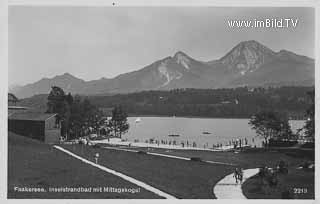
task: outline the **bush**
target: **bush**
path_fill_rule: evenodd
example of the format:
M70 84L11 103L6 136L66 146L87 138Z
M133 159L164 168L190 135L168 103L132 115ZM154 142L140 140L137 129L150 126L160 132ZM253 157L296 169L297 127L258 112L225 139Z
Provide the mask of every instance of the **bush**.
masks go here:
M281 198L284 199L292 199L292 196L289 190L286 190L281 193Z
M313 150L297 149L291 149L293 150L288 150L282 151L287 155L292 157L301 158L306 158L312 160L314 160L315 155L314 148Z
M101 145L99 144L95 144L91 147L96 148L101 148Z
M266 173L264 167L260 167L262 168L259 168L259 173L258 174L260 178L264 178L266 175Z
M268 176L268 182L270 187L276 187L278 183L278 180L276 175L275 174L271 174L273 175Z
M278 140L270 139L269 142L269 147L291 147L297 144L299 143L296 141L288 141Z
M202 161L201 158L197 157L191 157L190 160L193 161Z
M278 165L277 167L279 172L280 173L284 174L288 174L288 165L282 160L281 160Z
M315 143L313 142L306 142L305 144L301 145L301 148L313 148L314 150L315 146Z
M312 166L314 169L314 163L309 161L306 161L304 162L300 165L298 165L304 169L312 169Z

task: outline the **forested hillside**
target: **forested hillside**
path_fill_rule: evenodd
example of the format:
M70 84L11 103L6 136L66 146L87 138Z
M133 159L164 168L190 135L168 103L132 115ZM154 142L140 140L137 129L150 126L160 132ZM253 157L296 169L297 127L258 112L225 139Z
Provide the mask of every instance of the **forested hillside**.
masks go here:
M130 115L151 115L174 116L216 117L235 117L244 118L249 117L262 109L272 109L281 112L287 112L290 117L294 119L301 119L305 117L305 110L311 102L306 93L312 90L312 87L282 87L280 88L258 88L252 89L246 88L224 89L179 89L168 91L147 91L129 94L120 94L112 96L90 96L89 99L95 105L106 108L111 107L117 104L122 104L127 110Z
M146 91L128 94L120 94L109 96L87 96L91 103L101 108L109 108L121 104L127 111L131 115L145 115L205 117L248 118L260 110L265 109L272 109L281 112L285 112L293 119L304 119L306 110L312 102L306 93L312 91L314 87L291 87L269 88L251 88L241 87L243 88L225 89L179 89L168 91ZM28 98L22 99L18 105L32 107L36 110L46 110L47 95L43 94Z

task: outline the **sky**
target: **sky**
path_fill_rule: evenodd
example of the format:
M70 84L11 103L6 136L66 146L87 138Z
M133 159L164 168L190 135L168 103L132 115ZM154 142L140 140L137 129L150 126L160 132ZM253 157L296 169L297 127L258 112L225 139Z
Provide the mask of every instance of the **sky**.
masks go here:
M37 81L45 77L50 78L67 72L86 81L104 78L111 78L120 74L140 69L156 61L173 55L178 51L182 51L195 59L203 61L209 61L220 58L240 42L248 40L255 40L275 51L285 49L303 55L314 58L315 19L313 8L297 8L275 7L271 8L239 7L106 7L38 6L10 6L8 24L9 86L18 85L23 85ZM274 19L289 18L298 19L297 27L283 28L230 28L227 20L251 20L255 19L262 20L267 18Z

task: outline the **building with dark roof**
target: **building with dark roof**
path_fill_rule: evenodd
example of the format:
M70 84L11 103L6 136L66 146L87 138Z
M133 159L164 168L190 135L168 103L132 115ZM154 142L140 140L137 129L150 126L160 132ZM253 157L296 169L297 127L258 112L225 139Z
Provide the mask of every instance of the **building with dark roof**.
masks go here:
M28 108L27 107L17 106L8 106L8 116L12 115L14 113L24 112L28 111Z
M13 94L12 93L8 93L8 105L11 106L15 106L18 101L19 101L17 97Z
M57 143L60 141L61 131L61 124L57 121L56 116L58 114L51 113L47 113L25 112L16 112L8 115L8 130L17 134L21 135L42 141L49 144L53 143Z
M29 109L27 107L17 106L17 102L19 102L19 100L14 94L10 93L8 93L8 116L9 116L14 113L21 112L25 112Z

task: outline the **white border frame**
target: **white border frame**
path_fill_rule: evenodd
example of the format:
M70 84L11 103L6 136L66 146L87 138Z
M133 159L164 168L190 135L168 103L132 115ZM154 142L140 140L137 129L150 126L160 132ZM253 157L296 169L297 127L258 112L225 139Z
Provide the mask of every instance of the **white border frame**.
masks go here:
M1 165L1 180L0 191L1 201L16 203L20 202L45 203L74 203L102 202L123 203L149 203L151 200L118 200L114 199L106 200L95 200L87 199L83 200L65 199L66 200L58 199L51 200L37 199L22 199L18 200L6 198L7 194L7 107L8 77L8 6L20 5L33 6L205 6L226 7L230 6L235 7L307 7L314 7L315 9L315 57L315 98L316 124L319 124L320 119L319 108L320 103L319 82L319 71L320 45L319 47L320 37L319 29L320 23L320 0L244 0L130 0L44 0L8 0L8 2L4 1L0 1L0 84L1 82L0 95L1 99L0 102L1 108L0 133L1 143L0 141ZM315 159L316 163L315 182L315 200L245 200L244 203L268 203L272 202L291 203L316 203L320 201L319 188L320 181L319 170L320 142L319 133L319 126L316 125L316 142ZM194 200L185 200L176 201L170 200L152 200L153 203L173 202L178 203L192 203L196 202L207 203L239 203L239 200L204 200L200 199Z

